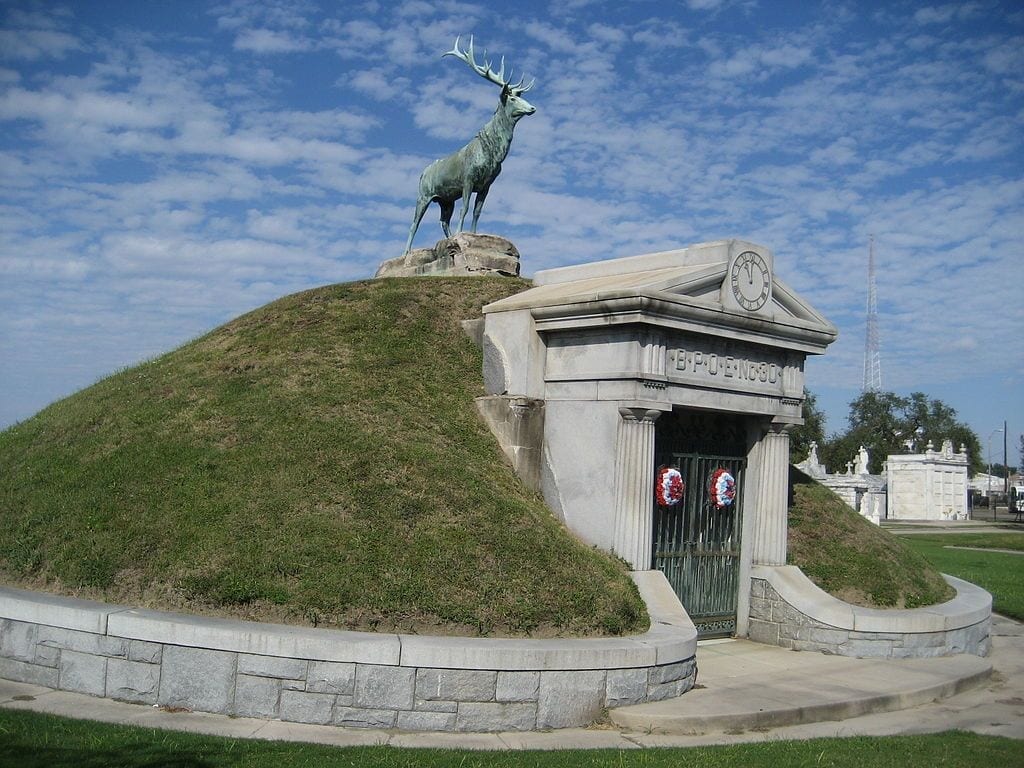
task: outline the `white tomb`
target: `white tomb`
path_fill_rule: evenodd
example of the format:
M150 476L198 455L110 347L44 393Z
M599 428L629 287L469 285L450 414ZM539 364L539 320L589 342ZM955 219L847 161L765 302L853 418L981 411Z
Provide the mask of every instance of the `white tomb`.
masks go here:
M891 520L964 520L968 518L968 456L963 445L958 452L954 452L952 442L945 440L940 451L936 451L931 441L923 454L891 455L887 457L888 497L887 518Z

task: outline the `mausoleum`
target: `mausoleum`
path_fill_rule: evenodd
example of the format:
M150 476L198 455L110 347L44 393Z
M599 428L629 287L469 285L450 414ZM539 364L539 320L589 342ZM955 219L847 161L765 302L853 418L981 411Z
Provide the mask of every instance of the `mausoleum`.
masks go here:
M723 240L665 252L540 271L532 289L486 306L483 338L487 399L480 405L523 477L540 489L553 510L585 541L619 555L635 570L663 570L702 636L747 634L752 566L786 564L789 428L801 422L805 358L825 351L838 334L835 327L775 275L773 251L748 241ZM655 482L675 482L672 497L655 502Z
M961 445L959 452L954 451L952 440L943 440L941 450L936 451L930 441L923 454L891 455L887 458L888 492L887 518L893 520L965 520L968 516L968 458L965 447Z

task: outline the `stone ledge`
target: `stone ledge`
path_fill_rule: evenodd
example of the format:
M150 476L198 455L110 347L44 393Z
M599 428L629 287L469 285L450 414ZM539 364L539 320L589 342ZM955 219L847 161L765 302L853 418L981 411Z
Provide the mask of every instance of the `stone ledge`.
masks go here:
M256 655L398 666L400 654L400 643L398 635L310 628L198 616L132 608L112 616L108 622L108 633L122 637L175 645L245 653Z
M958 591L956 597L946 603L917 609L875 609L850 605L826 593L816 585L796 566L775 566L753 565L750 577L767 581L786 602L805 615L824 624L842 629L861 632L910 634L940 632L972 626L991 616L991 595L976 585L944 574L946 581Z
M110 615L127 609L126 607L87 600L7 587L0 587L0 617L36 624L42 624L59 628L103 634L107 633L107 622Z
M513 671L526 670L568 670L647 667L666 665L695 656L697 631L661 571L632 572L631 576L650 612L651 629L644 634L617 638L531 640L418 636L307 628L120 607L0 586L0 617L59 627L88 625L87 631L140 641L273 657L395 666Z

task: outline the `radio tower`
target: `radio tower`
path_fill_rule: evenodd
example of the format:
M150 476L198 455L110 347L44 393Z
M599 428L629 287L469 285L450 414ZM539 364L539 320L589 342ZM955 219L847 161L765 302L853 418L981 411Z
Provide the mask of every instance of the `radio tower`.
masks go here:
M881 365L880 361L875 262L874 245L874 236L870 235L869 242L868 283L866 332L862 392L876 392L881 390Z

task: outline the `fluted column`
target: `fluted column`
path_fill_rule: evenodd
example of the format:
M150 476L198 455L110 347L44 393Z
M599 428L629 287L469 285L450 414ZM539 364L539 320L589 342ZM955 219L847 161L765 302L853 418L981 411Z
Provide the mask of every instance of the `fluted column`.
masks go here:
M621 407L619 411L621 418L617 429L615 466L614 521L612 545L613 551L629 563L634 570L646 570L650 569L653 516L655 423L662 411L635 407Z
M773 424L762 438L759 453L755 521L754 528L753 563L765 565L785 565L787 553L788 515L787 503L789 456L789 425L777 425Z

